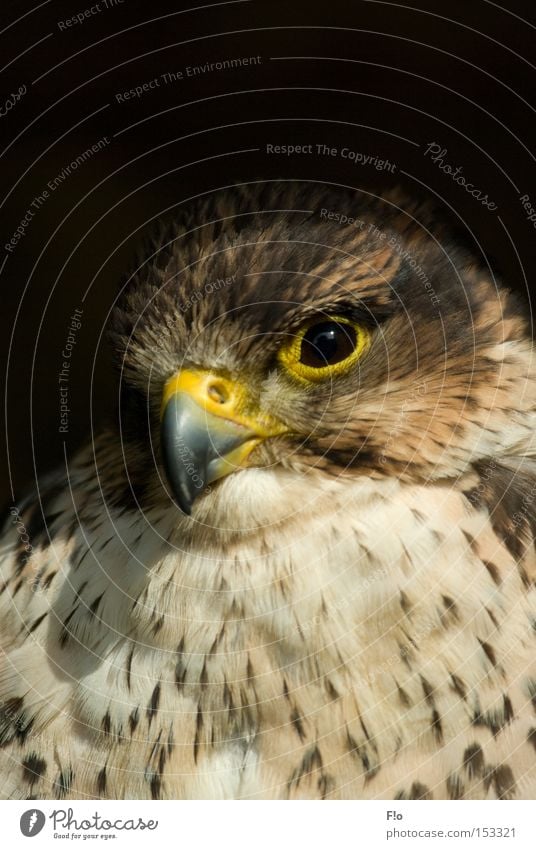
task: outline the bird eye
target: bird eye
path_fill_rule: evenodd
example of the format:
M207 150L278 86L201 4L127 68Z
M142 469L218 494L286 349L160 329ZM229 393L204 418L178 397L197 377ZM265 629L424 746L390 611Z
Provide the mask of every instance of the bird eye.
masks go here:
M305 333L301 342L300 363L313 368L321 368L338 363L350 356L356 347L356 332L353 326L333 321L327 321L312 326Z
M320 321L316 320L308 323L298 331L294 338L287 344L283 345L279 352L279 361L287 369L303 380L308 381L319 381L345 371L351 366L368 347L370 342L370 330L360 324L341 317L333 317Z

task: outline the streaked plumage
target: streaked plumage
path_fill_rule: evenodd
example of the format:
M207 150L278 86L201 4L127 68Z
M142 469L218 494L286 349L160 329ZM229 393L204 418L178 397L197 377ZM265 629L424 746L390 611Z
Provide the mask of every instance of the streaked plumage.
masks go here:
M0 783L7 798L535 798L536 790L535 550L536 472L534 441L536 385L532 349L519 307L464 248L459 247L430 210L395 193L378 200L364 193L278 183L212 195L183 210L127 284L113 315L112 339L122 373L121 432L111 427L79 453L68 474L52 474L39 495L28 496L7 518L0 564ZM163 388L174 374L193 369L222 376L232 385L245 386L254 408L286 424L288 431L255 444L246 467L206 486L185 516L165 483L159 420ZM350 371L309 384L284 371L279 350L315 317L346 317L368 329L370 344ZM366 223L340 224L341 213ZM20 534L23 526L30 537L30 554ZM210 292L206 283L231 279Z

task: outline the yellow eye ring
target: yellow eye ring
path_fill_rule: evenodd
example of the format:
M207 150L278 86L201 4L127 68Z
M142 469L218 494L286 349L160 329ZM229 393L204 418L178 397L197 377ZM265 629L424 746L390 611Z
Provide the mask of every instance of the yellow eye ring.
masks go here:
M282 346L278 353L278 360L285 370L305 383L320 382L346 372L350 369L370 346L372 332L364 325L342 316L331 316L321 317L317 316L302 326L291 339Z

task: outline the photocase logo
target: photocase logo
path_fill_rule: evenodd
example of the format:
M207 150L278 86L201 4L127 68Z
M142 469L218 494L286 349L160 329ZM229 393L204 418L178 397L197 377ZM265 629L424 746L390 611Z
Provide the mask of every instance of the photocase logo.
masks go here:
M44 814L42 811L35 809L30 809L22 814L20 821L20 828L23 835L29 837L33 837L40 833L44 826L46 819Z

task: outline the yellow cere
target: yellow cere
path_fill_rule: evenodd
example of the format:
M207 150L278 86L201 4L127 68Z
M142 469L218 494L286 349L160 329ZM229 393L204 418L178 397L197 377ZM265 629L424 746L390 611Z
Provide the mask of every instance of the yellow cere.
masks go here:
M288 428L270 413L259 409L257 403L253 401L246 385L209 370L197 369L182 369L172 376L165 384L162 399L161 418L171 398L176 395L182 393L194 401L204 416L204 421L210 420L214 427L216 419L225 420L249 429L252 433L260 438L279 435L288 432Z
M326 316L321 318L317 317L302 326L296 333L291 340L285 343L278 352L278 359L283 368L304 383L319 382L331 379L348 371L370 347L372 335L370 329L364 325L342 316ZM355 345L349 353L336 362L317 367L302 362L304 338L309 331L317 326L330 324L349 326L355 334ZM344 341L348 347L348 335Z

